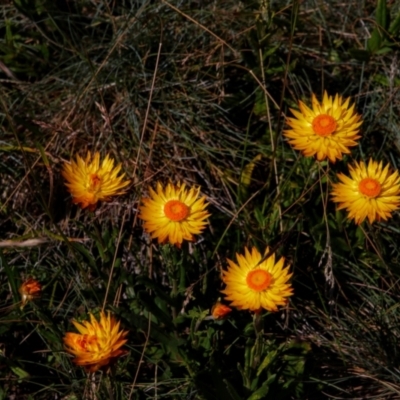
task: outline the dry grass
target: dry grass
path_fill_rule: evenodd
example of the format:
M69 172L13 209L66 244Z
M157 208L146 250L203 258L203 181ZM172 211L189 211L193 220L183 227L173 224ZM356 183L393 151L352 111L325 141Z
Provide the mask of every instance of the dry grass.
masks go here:
M235 2L230 0L177 2L99 1L54 2L34 0L1 4L0 75L1 92L0 175L1 274L0 377L4 384L0 398L90 398L253 399L258 390L261 398L302 399L335 398L399 398L398 346L399 256L398 212L389 222L358 228L330 203L325 204L327 186L352 158L379 158L397 168L400 162L398 129L400 110L398 56L398 33L389 35L381 53L365 51L377 20L376 1ZM220 269L245 246L267 246L289 259L293 267L295 294L288 308L274 315L264 315L261 335L246 313L234 312L230 321L215 322L204 319L221 293ZM349 157L329 169L293 151L281 137L287 108L296 106L298 98L308 103L311 91L319 95L325 90L353 97L364 120L360 145ZM137 218L138 202L158 180L200 185L211 206L210 229L181 251L149 241ZM113 377L87 377L82 370L75 368L62 348L61 338L71 327L70 321L102 308L104 302L130 331L129 355L121 359ZM72 205L60 174L61 165L75 154L89 150L112 155L133 183L128 193L88 213ZM42 299L19 310L18 286L27 276L34 276L44 284ZM393 21L400 10L393 3L390 12Z

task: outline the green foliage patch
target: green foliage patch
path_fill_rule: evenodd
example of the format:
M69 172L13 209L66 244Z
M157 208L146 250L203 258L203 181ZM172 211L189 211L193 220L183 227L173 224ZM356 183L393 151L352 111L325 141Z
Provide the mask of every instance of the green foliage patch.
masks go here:
M399 120L400 111L398 58L399 50L400 8L385 1L316 2L256 1L85 1L14 0L1 3L0 38L0 179L2 190L0 198L0 399L246 399L397 398L400 392L398 337L400 232L398 210L389 220L357 225L346 217L346 211L338 211L329 194L339 172L346 173L353 160L380 160L397 170L400 163ZM235 309L224 321L211 318L210 307L223 298L221 272L247 246L270 251L285 257L293 273L294 297L278 312L256 314ZM358 147L335 164L306 157L291 148L282 134L291 109L298 109L298 99L310 106L312 92L321 100L324 90L351 99L364 120ZM210 205L209 227L192 242L185 242L181 249L149 239L138 217L139 202L158 181L200 186ZM125 353L108 373L89 374L73 364L61 341L66 332L76 331L71 320L86 321L90 312L97 316L105 306L129 333ZM127 194L100 204L93 213L73 205L60 173L63 164L76 154L85 155L88 150L111 155L132 183ZM42 283L42 296L21 307L19 286L30 276Z

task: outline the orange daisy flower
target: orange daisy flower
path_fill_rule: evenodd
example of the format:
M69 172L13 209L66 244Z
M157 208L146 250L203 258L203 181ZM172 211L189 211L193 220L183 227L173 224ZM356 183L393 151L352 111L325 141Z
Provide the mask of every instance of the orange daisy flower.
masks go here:
M194 236L202 232L207 224L206 219L211 215L205 210L208 205L205 201L205 197L199 197L200 193L200 188L193 188L187 190L185 184L175 186L169 183L164 189L158 182L156 192L150 187L150 198L143 198L139 216L144 222L144 229L151 234L152 238L157 238L159 243L164 243L168 241L172 244L180 247L184 239L190 241L194 240Z
M28 278L27 280L23 282L19 289L19 293L21 294L21 299L22 303L21 308L22 308L30 301L41 296L42 285L38 281L33 278Z
M391 217L391 213L400 207L400 177L397 170L392 173L388 164L384 167L382 162L375 162L371 158L367 166L364 162L357 163L349 167L350 177L340 173L337 175L340 181L339 183L333 184L332 197L333 201L339 204L338 209L346 209L348 213L348 219L354 219L356 224L361 224L367 217L370 223L381 219L386 220Z
M333 163L338 159L342 159L343 154L350 154L350 147L357 146L357 141L360 137L359 132L359 128L362 123L360 115L355 112L355 105L350 106L350 98L345 100L340 96L336 94L334 98L325 92L321 104L312 93L312 110L301 101L299 101L300 112L293 109L289 109L296 118L287 118L287 123L292 129L284 131L284 135L289 138L289 142L296 150L300 150L305 156L316 156L317 160L321 161L327 158Z
M284 257L275 263L275 254L271 255L264 260L262 255L257 249L253 247L250 252L246 247L244 255L237 254L237 264L228 259L229 267L227 271L223 271L223 281L226 285L226 289L221 291L226 295L226 300L231 301L231 305L241 309L246 309L256 312L263 308L269 311L277 311L279 306L287 305L287 298L293 294L293 289L288 281L292 275L289 271L289 268L284 268ZM270 250L267 248L265 254Z
M92 211L96 208L97 202L102 201L109 201L112 196L120 195L125 193L130 181L123 181L124 173L118 176L121 169L121 163L114 168L114 160L107 155L100 165L100 156L99 151L95 153L92 160L91 152L88 152L85 160L77 154L76 161L71 160L71 163L65 163L61 172L66 182L65 184L72 196L73 203L78 204L82 209L87 208Z
M101 368L108 368L117 358L126 353L126 351L120 348L127 342L126 336L128 331L119 330L120 324L109 314L106 316L104 312L101 312L99 321L90 313L90 321L84 321L82 324L75 321L72 322L79 332L79 334L71 332L67 332L63 340L67 351L75 356L73 362L77 365L82 366L89 372L94 372Z

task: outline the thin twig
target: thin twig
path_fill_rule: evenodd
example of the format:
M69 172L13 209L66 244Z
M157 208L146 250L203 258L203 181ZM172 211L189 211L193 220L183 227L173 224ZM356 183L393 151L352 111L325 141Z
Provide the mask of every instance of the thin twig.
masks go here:
M191 17L174 6L168 2L164 0L162 0L162 4L163 3L186 18L195 24L199 26L204 30L214 37L219 41L226 46L236 55L237 51L233 48L225 41L213 32L203 25Z
M125 212L122 219L118 237L115 250L112 264L109 277L103 304L102 309L104 311L107 300L108 295L110 286L111 284L113 273L118 252L118 248L120 244L122 235L122 232L124 228L124 224L126 215L126 212Z
M152 84L150 89L149 100L148 100L146 112L142 130L136 159L133 174L135 176L140 156L141 148L143 143L144 135L147 125L148 115L149 115L152 97L155 85L156 78L159 62L162 45L162 40L160 40L157 56L156 63L153 75ZM133 226L135 226L137 221L138 214L136 212L133 222ZM132 234L129 240L128 248L130 248L132 240ZM155 131L153 133L153 140L157 132L155 127ZM143 176L144 180L146 180L146 176ZM147 172L147 166L146 169Z
M157 56L155 68L154 70L152 82L150 90L149 98L145 115L145 117L142 130L136 159L133 174L133 176L135 176L140 156L141 149L143 142L144 136L145 130L146 132L148 118L150 110L151 103L152 97L154 90L156 78L159 62L162 45L162 43L160 40Z
M276 152L275 139L272 130L271 116L270 113L268 97L267 98L266 90L264 90L264 100L265 102L269 129L270 133L270 137L272 152L273 154L272 159L274 170L274 174L277 192L277 197L280 197L280 192L278 171L276 159ZM259 52L260 68L261 70L263 87L266 88L265 74L264 67L262 63L263 57L261 48L259 48ZM282 211L281 206L278 202L278 207L280 232L283 233L283 228Z
M133 382L131 388L131 389L128 400L130 400L133 394L133 391L139 374L140 368L142 364L147 346L148 345L151 327L151 314L149 314L148 317L148 324L146 338L141 355L139 360L138 365Z

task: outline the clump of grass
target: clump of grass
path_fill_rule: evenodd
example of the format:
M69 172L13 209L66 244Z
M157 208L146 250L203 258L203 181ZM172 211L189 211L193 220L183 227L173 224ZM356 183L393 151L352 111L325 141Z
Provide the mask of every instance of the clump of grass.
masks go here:
M0 180L3 189L0 204L2 233L1 250L1 363L0 376L4 384L0 397L37 398L169 398L284 399L329 397L356 398L389 398L399 395L397 340L398 246L397 213L388 221L357 227L329 202L329 191L336 172L343 171L351 159L381 159L397 168L400 160L397 132L399 110L396 70L398 10L379 1L343 3L253 2L242 4L228 0L220 3L135 2L15 2L2 5L0 60L2 93L1 99ZM209 319L210 308L221 295L221 270L235 253L252 246L271 249L291 260L295 293L288 307L275 314L264 314L252 321L250 314L235 310L226 322ZM292 150L281 136L288 107L296 108L299 98L308 104L312 92L320 96L324 90L353 98L364 120L359 147L337 164L318 163ZM210 204L210 228L180 250L151 242L136 218L140 199L156 181L200 185ZM128 355L120 359L112 375L87 375L73 364L61 345L64 333L73 330L71 318L84 319L88 312L98 313L104 305L115 314L129 334ZM72 205L60 174L61 165L77 153L83 155L89 150L112 155L133 183L127 194L100 205L93 214ZM31 275L43 283L42 297L20 309L19 284Z

